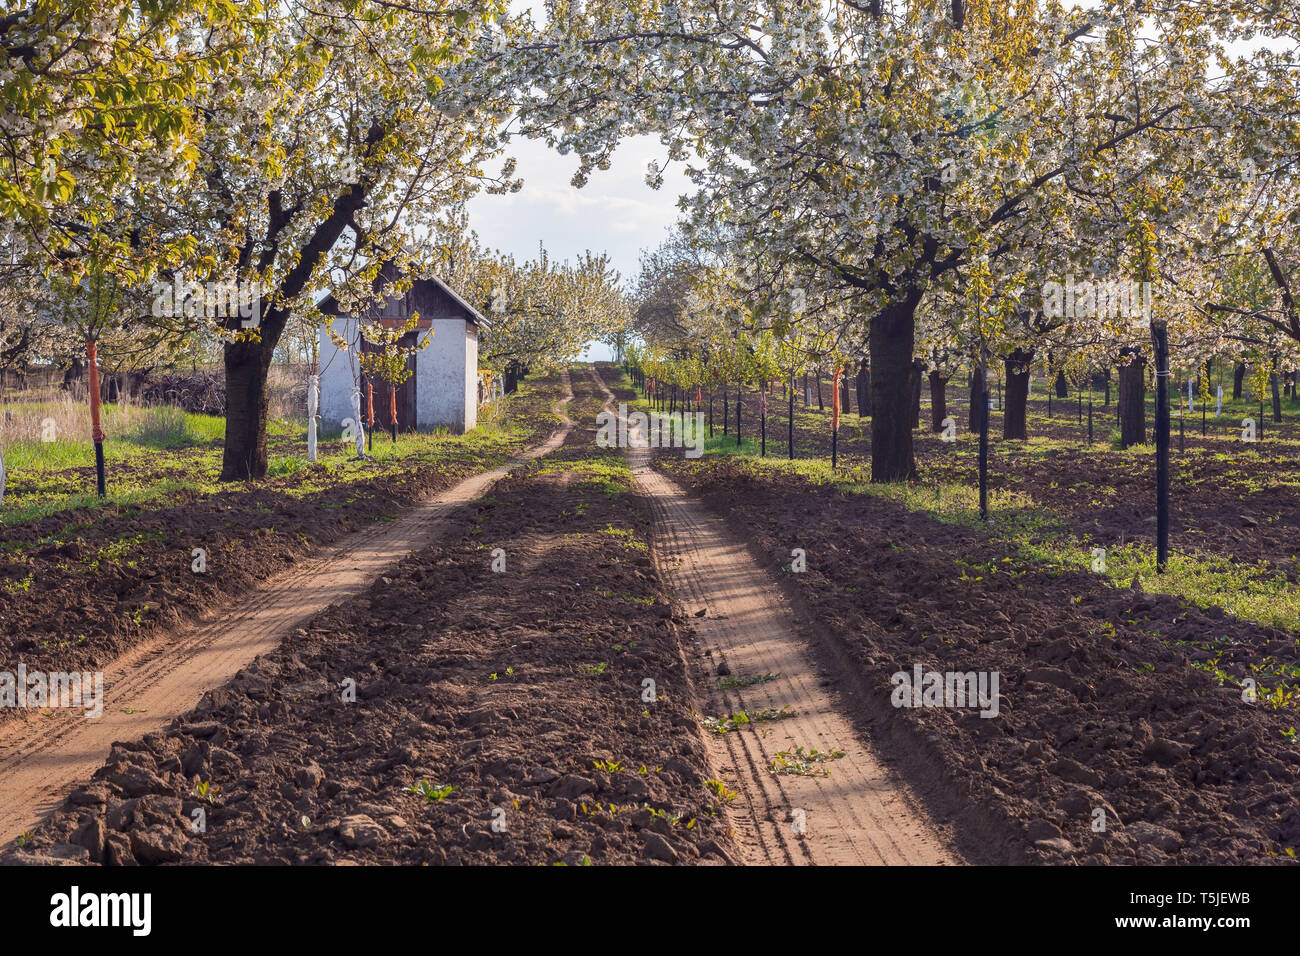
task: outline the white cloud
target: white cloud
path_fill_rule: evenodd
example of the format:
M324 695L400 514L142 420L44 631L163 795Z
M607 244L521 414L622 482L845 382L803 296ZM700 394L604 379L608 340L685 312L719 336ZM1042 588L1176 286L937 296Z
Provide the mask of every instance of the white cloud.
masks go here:
M578 162L574 156L561 156L537 141L515 140L509 151L518 158L518 174L525 182L520 192L503 196L479 195L469 205L470 223L485 244L522 258L535 257L540 240L554 259L572 259L586 250L608 253L625 280L635 277L640 250L657 247L677 218L676 198L692 188L677 166L667 169L663 188L653 191L645 182L646 162L656 157L657 144L650 136L628 140L614 156L609 170L596 170L583 190L569 184Z

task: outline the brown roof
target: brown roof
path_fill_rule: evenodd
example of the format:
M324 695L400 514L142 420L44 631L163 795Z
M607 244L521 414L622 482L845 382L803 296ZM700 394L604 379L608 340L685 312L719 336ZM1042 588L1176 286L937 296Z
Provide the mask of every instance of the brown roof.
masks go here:
M390 296L380 305L367 310L367 317L374 319L406 319L416 312L424 319L456 317L462 318L484 329L490 329L490 324L484 316L448 285L436 276L415 278L406 293ZM325 315L340 315L334 295L330 294L317 302L317 307ZM389 264L382 268L376 280L376 287L398 279L397 270Z

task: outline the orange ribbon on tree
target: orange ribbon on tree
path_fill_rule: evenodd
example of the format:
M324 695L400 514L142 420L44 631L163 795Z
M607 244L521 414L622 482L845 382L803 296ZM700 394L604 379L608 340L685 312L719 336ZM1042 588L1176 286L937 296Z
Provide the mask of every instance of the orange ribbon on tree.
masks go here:
M92 340L86 343L89 383L89 396L91 409L92 429L92 440L96 443L100 443L106 438L102 428L101 419L100 386L97 365L97 350L96 343Z
M97 365L97 348L94 340L87 340L86 345L88 364L88 378L92 425L92 436L96 460L96 478L98 495L102 498L106 496L106 479L103 447L104 433L101 421L101 408L99 379Z
M842 365L834 370L833 379L832 426L833 430L838 430L841 407L841 399L839 383L844 370Z

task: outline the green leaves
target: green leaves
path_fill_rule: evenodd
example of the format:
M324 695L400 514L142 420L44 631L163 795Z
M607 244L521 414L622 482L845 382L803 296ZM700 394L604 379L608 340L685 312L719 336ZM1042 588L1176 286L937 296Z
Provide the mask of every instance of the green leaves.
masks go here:
M796 716L795 710L786 706L779 708L771 708L760 711L740 711L724 718L718 718L707 716L703 718L703 723L706 729L719 735L727 733L753 723L785 719Z
M424 797L428 803L440 803L453 793L460 789L459 786L449 785L434 785L425 780L421 780L415 785L402 788L404 792L415 794Z

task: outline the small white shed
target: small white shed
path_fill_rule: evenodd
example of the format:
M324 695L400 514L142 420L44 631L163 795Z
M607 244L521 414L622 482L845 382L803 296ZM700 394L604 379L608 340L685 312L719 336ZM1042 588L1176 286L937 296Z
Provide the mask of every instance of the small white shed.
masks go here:
M483 316L440 279L434 277L415 279L407 293L391 297L365 314L365 322L399 329L418 313L417 328L403 339L402 346L410 347L432 335L431 339L407 361L412 374L397 392L397 424L399 431L445 429L460 435L476 427L479 401L478 335L489 328ZM363 421L366 416L367 387L371 379L360 371L357 352L379 350L361 337L357 317L339 314L332 295L317 304L324 314L333 317L332 329L348 343L348 351L341 352L323 327L319 332L320 410L323 428L338 428L343 419L353 418L353 387L361 389ZM377 378L373 380L376 429L390 426L389 385ZM392 272L385 268L379 281L391 281Z

